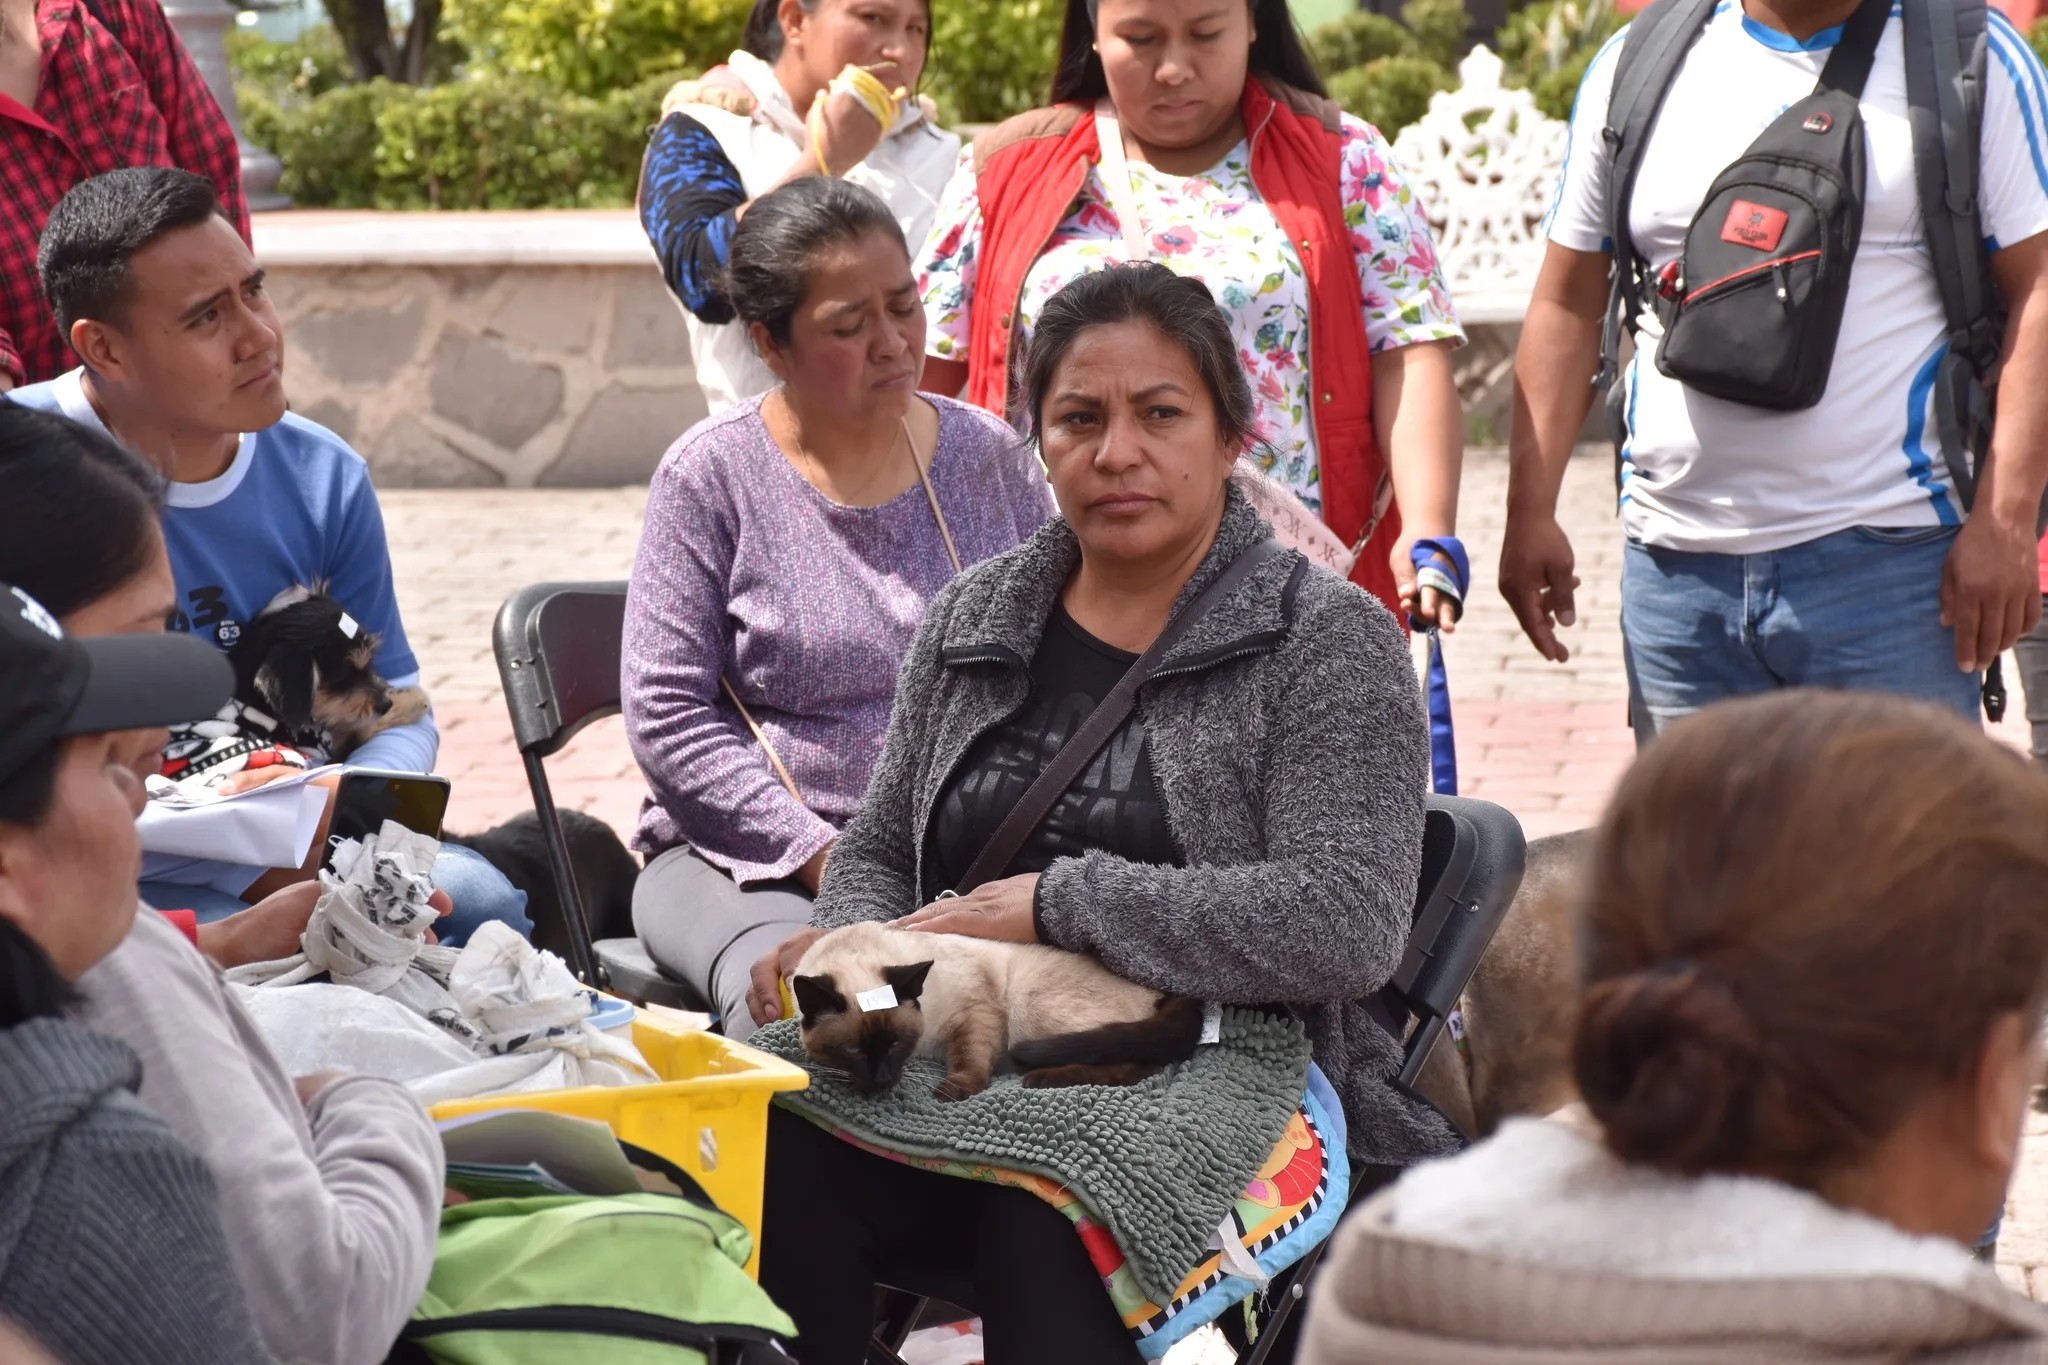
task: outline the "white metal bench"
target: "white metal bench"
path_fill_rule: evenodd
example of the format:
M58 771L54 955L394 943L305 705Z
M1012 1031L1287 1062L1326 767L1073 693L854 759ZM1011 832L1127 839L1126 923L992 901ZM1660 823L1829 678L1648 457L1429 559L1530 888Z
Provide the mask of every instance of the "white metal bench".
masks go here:
M1461 88L1434 94L1424 118L1401 131L1392 144L1396 160L1429 215L1446 280L1471 343L1458 355L1458 380L1468 413L1485 420L1497 439L1504 439L1515 341L1544 252L1543 222L1554 197L1567 146L1567 126L1541 113L1529 91L1503 87L1501 58L1479 45L1460 64Z

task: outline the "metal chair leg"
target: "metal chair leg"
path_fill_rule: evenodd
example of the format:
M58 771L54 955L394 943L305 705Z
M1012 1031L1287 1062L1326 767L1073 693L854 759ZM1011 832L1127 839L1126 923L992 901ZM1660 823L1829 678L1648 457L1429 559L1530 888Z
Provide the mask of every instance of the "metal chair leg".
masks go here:
M1270 1320L1262 1328L1257 1339L1239 1365L1263 1365L1279 1341L1283 1327L1305 1298L1308 1281L1328 1244L1327 1239L1303 1255L1288 1271L1289 1281L1274 1303Z
M556 890L566 918L572 968L584 984L601 989L607 984L600 972L594 953L591 933L543 761L538 754L526 750L522 755Z

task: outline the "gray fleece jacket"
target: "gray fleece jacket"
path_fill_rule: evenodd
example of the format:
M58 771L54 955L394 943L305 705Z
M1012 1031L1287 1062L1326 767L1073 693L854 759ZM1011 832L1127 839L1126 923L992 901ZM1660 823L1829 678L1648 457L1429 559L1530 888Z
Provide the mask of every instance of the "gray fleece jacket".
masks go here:
M204 1165L134 1099L141 1066L129 1048L58 1018L36 1018L0 1032L0 1319L11 1320L66 1362L153 1362L157 1365L251 1365L268 1360L230 1261L211 1179Z
M1091 954L1122 976L1146 986L1216 1001L1290 1004L1305 1023L1318 1062L1343 1100L1355 1159L1400 1165L1453 1149L1457 1138L1441 1117L1388 1086L1400 1063L1399 1043L1366 1011L1365 1000L1390 980L1405 947L1419 871L1429 761L1425 717L1403 634L1391 615L1362 591L1288 552L1259 567L1171 650L1136 702L1183 867L1140 865L1100 851L1054 861L1038 883L1039 932L1057 947ZM835 844L812 918L825 927L905 916L935 894L926 839L941 789L978 739L1022 708L1030 691L1029 664L1081 553L1071 529L1055 518L1019 548L966 571L934 599L902 665L886 743L863 806ZM1217 539L1176 603L1176 611L1270 530L1233 486Z

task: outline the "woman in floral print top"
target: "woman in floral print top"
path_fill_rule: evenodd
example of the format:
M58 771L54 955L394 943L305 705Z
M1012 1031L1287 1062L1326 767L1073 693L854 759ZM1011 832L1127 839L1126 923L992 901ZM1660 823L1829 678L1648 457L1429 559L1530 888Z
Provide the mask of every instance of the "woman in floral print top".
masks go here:
M1106 146L1025 275L1014 313L1012 355L1027 342L1043 303L1077 275L1143 253L1177 271L1202 279L1228 315L1262 415L1259 442L1250 454L1270 476L1319 515L1327 512L1315 420L1318 381L1355 386L1365 376L1316 376L1310 346L1310 283L1295 243L1253 181L1253 146L1239 103L1247 78L1320 94L1320 85L1294 38L1283 0L1071 0L1054 104L1097 104L1100 129L1121 128L1121 148ZM1419 617L1450 625L1456 607L1429 590L1417 595L1407 547L1413 538L1453 533L1463 427L1448 352L1463 340L1426 218L1379 132L1354 116L1341 115L1338 197L1360 288L1372 387L1372 422L1404 528L1388 549L1403 602ZM926 388L956 393L966 378L986 230L976 155L987 156L986 141L963 153L916 268L929 327ZM1139 234L1127 234L1119 201L1139 220Z

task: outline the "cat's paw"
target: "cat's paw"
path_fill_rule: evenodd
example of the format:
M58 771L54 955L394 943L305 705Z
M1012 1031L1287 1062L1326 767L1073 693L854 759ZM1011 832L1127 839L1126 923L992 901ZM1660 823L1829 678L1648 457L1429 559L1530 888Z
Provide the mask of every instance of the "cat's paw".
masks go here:
M954 1073L948 1075L933 1091L934 1097L942 1102L953 1102L968 1098L985 1090L988 1084L988 1077Z

